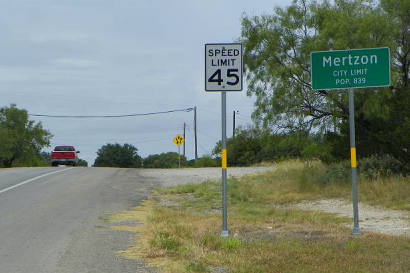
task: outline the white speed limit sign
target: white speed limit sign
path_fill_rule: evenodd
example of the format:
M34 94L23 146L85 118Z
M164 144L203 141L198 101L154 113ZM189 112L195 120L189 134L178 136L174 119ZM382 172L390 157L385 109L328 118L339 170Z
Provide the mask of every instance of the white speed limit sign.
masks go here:
M243 86L242 75L243 68L242 59L242 44L238 43L223 43L219 44L205 44L205 91L242 91L242 84Z

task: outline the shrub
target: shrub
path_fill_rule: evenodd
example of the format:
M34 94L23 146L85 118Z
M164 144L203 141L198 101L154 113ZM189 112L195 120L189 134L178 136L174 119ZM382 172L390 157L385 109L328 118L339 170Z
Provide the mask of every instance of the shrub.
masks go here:
M193 167L203 168L201 167L216 167L220 166L220 160L215 159L208 155L206 155L200 158L195 161L194 160Z
M358 171L360 179L368 179L373 180L378 178L387 177L393 175L397 175L406 174L406 169L404 165L399 161L393 157L389 155L380 156L376 155L375 155L358 160ZM327 182L334 182L341 183L350 181L351 173L350 160L346 160L331 164L330 164L323 180Z
M156 154L150 155L143 160L143 164L144 168L178 168L179 166L179 158L181 161L181 166L185 165L186 159L186 158L182 156L178 155L178 153L172 152L168 152L166 153Z
M390 176L396 174L403 174L405 171L403 164L399 161L393 157L389 155L379 156L380 155L376 155L361 159L358 166L359 172L361 178L373 179L377 179L377 178Z

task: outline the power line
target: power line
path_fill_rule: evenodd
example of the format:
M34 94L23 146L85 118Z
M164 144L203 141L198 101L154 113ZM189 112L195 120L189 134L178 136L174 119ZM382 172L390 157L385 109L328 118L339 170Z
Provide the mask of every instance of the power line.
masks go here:
M121 118L126 117L145 116L152 115L165 114L177 112L190 112L194 110L194 108L190 107L192 108L180 109L172 110L155 112L143 113L126 114L120 115L59 115L39 114L28 114L31 116L41 117L58 118Z

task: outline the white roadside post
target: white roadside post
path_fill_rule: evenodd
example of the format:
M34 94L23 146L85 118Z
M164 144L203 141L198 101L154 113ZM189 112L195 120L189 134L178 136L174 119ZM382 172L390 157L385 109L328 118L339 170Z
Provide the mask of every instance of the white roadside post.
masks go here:
M222 172L222 230L221 237L229 237L227 218L227 160L226 137L226 91L242 91L243 87L243 79L242 75L243 70L242 49L242 44L238 43L219 43L217 44L205 44L205 90L208 92L221 92L221 110L222 132L221 162Z

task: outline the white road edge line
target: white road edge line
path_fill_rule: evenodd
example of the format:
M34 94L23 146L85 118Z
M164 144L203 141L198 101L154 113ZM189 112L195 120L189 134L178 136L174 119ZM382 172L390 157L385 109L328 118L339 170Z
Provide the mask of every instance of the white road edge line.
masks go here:
M41 178L54 174L66 171L73 169L73 167L71 168L69 168L61 170L55 171L38 176L32 178L21 182L17 184L4 189L0 190L0 194L1 194L8 191L21 186L25 184L29 183Z

